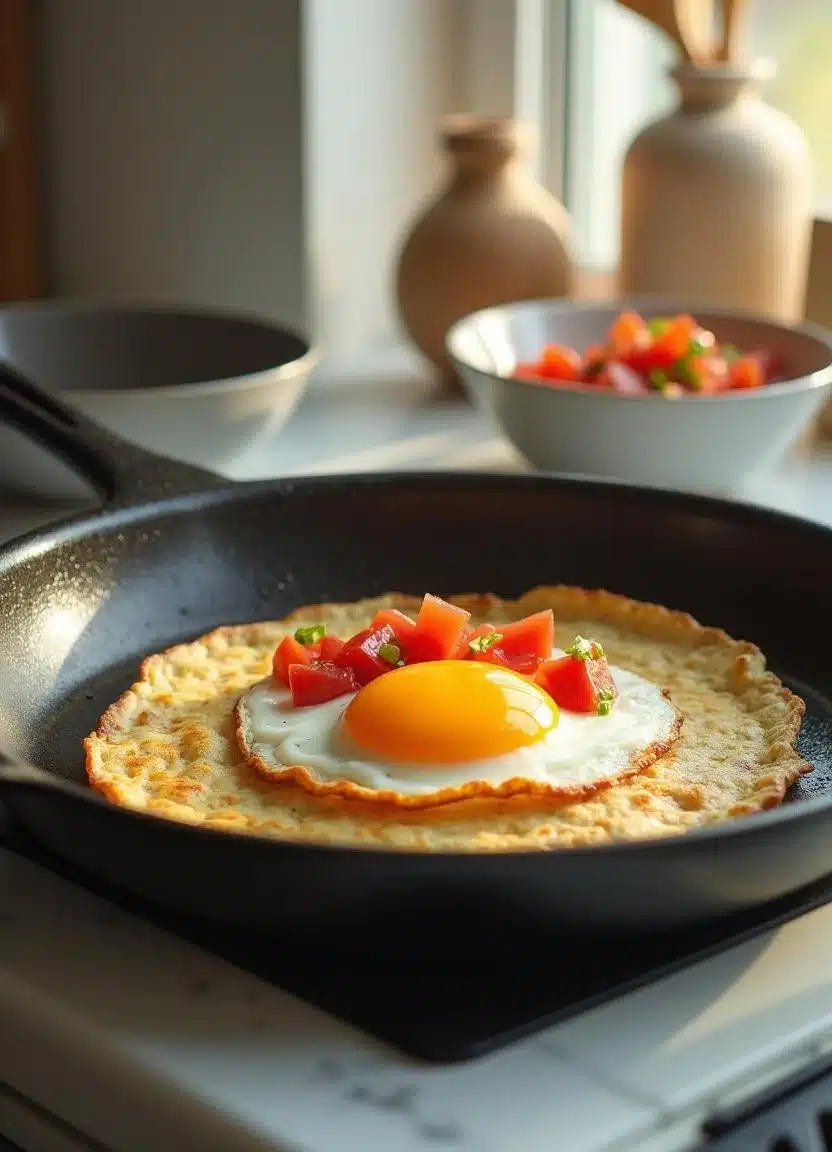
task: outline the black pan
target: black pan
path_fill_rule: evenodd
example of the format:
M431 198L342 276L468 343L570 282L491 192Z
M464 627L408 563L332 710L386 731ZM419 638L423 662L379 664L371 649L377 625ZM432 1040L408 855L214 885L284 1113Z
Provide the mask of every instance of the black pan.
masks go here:
M832 872L832 734L832 634L829 608L832 532L798 519L715 500L570 478L457 474L360 476L228 485L214 476L139 452L7 372L0 374L0 414L87 475L104 498L104 509L28 535L0 549L0 743L9 753L0 769L0 796L25 832L83 871L160 905L214 921L282 933L354 927L369 915L415 916L426 930L450 906L489 932L488 908L533 920L618 930L660 928L719 916L783 895ZM298 604L371 596L392 589L415 593L490 590L509 596L548 581L603 587L691 612L703 621L760 643L773 664L810 702L804 749L820 768L781 808L719 828L661 841L572 851L501 856L431 855L298 845L199 829L117 808L94 795L85 784L81 742L105 707L133 680L141 656L224 623L281 617Z

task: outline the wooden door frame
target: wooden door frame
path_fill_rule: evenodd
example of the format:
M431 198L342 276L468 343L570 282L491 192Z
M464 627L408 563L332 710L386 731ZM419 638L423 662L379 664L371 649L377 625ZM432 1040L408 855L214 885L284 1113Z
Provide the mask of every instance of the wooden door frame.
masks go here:
M0 140L0 301L24 300L42 296L44 287L41 184L37 90L37 0L0 0L0 109L2 113Z

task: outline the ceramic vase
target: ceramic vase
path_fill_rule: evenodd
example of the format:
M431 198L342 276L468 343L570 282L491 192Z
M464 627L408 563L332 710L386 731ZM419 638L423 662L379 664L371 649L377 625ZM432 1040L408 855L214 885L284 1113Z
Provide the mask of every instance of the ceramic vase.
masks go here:
M443 344L447 330L456 320L478 309L511 301L565 295L570 289L569 219L564 207L537 182L522 160L532 142L529 127L509 119L484 119L456 115L442 123L441 138L449 163L448 179L437 197L420 211L409 230L397 261L396 294L400 317L411 339L448 381L454 376Z
M647 127L632 143L623 165L620 286L623 294L659 292L679 295L708 304L747 310L790 323L802 317L806 287L811 227L812 184L809 154L802 132L790 118L762 101L761 82L774 73L771 61L759 61L744 67L678 65L671 73L679 89L679 105L673 112Z

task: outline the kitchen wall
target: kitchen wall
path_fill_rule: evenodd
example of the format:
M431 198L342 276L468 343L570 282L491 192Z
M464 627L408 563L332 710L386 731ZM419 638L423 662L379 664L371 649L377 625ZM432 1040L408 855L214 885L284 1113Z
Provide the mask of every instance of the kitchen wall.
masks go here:
M292 324L305 324L307 291L304 235L303 130L300 0L41 0L42 111L45 125L44 176L52 293L63 295L179 302L237 307L279 317Z
M316 327L342 364L359 366L383 355L399 337L392 297L392 278L403 227L442 171L437 145L437 120L456 105L457 91L452 57L462 31L457 5L447 0L308 0L304 6L309 251L313 277Z
M52 288L55 294L232 305L308 326L326 346L330 362L360 369L399 340L391 280L401 229L442 171L436 147L436 121L456 106L462 82L453 65L468 0L41 0L42 107L46 126L45 178Z

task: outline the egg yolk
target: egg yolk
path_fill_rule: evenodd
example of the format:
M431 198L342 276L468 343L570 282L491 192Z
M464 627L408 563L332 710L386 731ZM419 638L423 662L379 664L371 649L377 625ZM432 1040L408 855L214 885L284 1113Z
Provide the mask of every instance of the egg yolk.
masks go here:
M428 765L456 763L493 758L540 741L558 724L558 712L556 703L536 685L510 670L483 663L454 660L420 663L398 669L377 678L361 689L345 710L341 723L349 738L362 749L391 761Z

